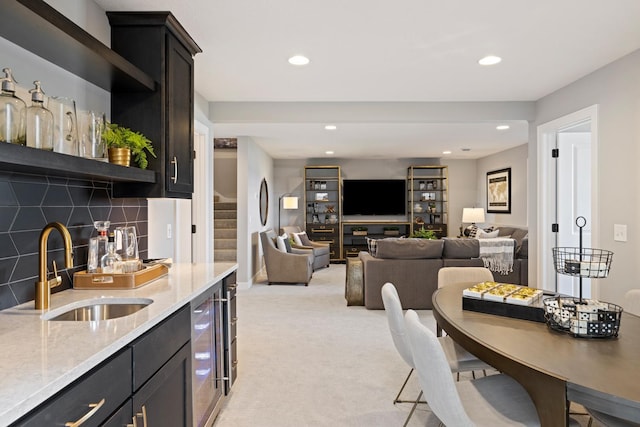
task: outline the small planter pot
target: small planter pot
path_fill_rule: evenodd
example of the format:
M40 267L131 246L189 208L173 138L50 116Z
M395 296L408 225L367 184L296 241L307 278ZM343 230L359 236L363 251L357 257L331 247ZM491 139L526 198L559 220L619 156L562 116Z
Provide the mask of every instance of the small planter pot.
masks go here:
M126 148L108 148L108 154L109 162L115 164L128 167L130 166L131 153L130 149Z

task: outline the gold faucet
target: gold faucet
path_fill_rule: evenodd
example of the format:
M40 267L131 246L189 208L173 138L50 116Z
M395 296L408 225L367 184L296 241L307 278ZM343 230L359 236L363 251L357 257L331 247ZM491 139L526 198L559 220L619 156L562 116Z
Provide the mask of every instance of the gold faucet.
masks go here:
M63 238L65 250L65 268L73 268L73 263L72 242L70 234L67 228L62 224L58 222L51 222L45 226L40 235L39 242L39 278L35 285L35 309L48 309L50 304L51 288L58 286L62 283L62 278L58 276L55 261L53 262L54 274L54 278L48 280L47 267L47 243L48 237L53 229L57 229Z

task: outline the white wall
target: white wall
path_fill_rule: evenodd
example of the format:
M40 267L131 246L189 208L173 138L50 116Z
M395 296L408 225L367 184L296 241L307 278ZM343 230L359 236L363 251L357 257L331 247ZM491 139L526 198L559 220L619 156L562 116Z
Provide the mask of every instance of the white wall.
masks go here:
M511 214L504 214L486 213L486 222L488 224L518 226L527 226L527 197L528 143L523 145L486 157L477 160L477 170L476 181L478 184L476 206L484 208L486 212L487 208L486 174L490 171L511 168Z
M262 267L262 250L259 237L259 232L269 228L277 228L277 196L273 189L274 175L273 161L250 137L238 137L238 147L237 151L238 163L237 171L238 237L237 255L238 263L237 277L238 283L242 288L251 286L256 275ZM260 185L264 177L267 181L269 196L269 205L267 223L263 227L260 221L259 198Z
M609 278L592 280L592 286L601 300L621 304L625 292L632 288L640 288L636 267L640 252L639 220L640 196L638 190L640 182L640 170L637 166L640 148L640 49L539 100L536 106L536 123L530 130L529 157L531 166L529 170L530 195L529 202L530 254L535 255L530 261L530 283L537 278L531 276L531 271L535 272L538 261L535 256L537 249L537 241L531 237L535 236L536 226L537 185L538 180L536 168L537 156L536 126L598 103L598 152L595 160L597 172L598 217L594 219L593 229L599 236L596 244L601 248L615 252ZM626 224L628 228L628 242L613 241L613 224Z

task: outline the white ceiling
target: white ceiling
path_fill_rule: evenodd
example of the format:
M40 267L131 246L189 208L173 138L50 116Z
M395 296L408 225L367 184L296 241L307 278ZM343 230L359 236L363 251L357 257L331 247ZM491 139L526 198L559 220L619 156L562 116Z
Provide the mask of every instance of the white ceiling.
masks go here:
M635 50L640 48L640 0L559 0L409 0L393 1L369 0L279 1L187 0L95 0L104 10L170 10L204 51L196 56L196 91L210 102L347 102L373 103L384 108L384 103L405 102L420 103L443 102L534 101ZM311 115L305 120L288 121L286 117L262 117L248 121L226 117L222 122L213 117L216 137L250 136L274 158L319 157L329 148L339 157L398 157L399 143L404 157L440 157L443 150L450 149L454 158L477 158L525 143L528 138L526 120L511 120L512 129L498 133L494 126L503 121L498 118L463 123L446 120L377 121L365 120L356 123L336 114L337 131L329 132L321 128L325 121ZM490 68L478 65L476 61L487 54L501 55L503 62ZM305 54L312 62L304 67L293 67L286 62L293 54ZM472 152L462 152L460 148L472 148Z

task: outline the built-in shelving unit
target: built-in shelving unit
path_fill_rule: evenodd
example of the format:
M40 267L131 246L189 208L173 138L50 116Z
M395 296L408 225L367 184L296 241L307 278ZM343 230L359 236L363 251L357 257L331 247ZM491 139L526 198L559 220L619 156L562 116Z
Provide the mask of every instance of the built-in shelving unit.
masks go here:
M410 233L422 228L434 231L438 238L447 237L448 213L448 166L437 166L412 166L408 167L407 187L408 193L407 197L409 218L411 222L411 228Z
M368 221L343 221L343 253L345 257L356 257L360 251L368 251L367 238L380 239L390 237L407 237L410 232L410 222L390 221Z
M0 142L0 168L5 171L9 171L62 177L111 181L152 183L156 181L155 172L134 167L127 167L75 156L57 153L8 143Z
M155 80L92 36L42 0L12 0L2 2L2 14L3 22L0 26L0 36L8 40L95 85L109 91L154 92L156 87ZM99 161L0 142L0 164L5 171L23 172L86 179L96 179L118 182L156 183L156 172L133 167L128 168Z
M342 237L341 233L342 215L342 191L341 172L339 166L305 166L305 195L304 199L305 213L305 226L307 234L312 241L322 241L330 243L330 261L339 261L343 259L342 252Z
M151 92L155 90L155 83L154 79L122 57L42 0L12 0L2 2L2 25L0 25L0 36L84 79L108 91L119 90L126 90L142 92Z

